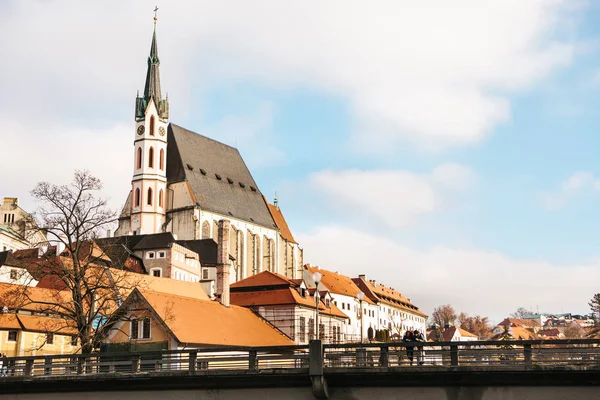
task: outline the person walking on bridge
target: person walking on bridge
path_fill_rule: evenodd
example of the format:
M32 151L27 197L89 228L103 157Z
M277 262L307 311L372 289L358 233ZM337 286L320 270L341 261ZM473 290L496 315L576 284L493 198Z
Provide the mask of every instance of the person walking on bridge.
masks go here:
M4 377L8 376L7 375L8 365L8 359L6 355L6 353L4 353L0 359L1 372L1 376Z
M412 344L415 340L413 331L409 330L404 334L403 338L403 342ZM412 345L408 345L407 347L406 345L406 351L411 367L413 363L414 353L414 348Z

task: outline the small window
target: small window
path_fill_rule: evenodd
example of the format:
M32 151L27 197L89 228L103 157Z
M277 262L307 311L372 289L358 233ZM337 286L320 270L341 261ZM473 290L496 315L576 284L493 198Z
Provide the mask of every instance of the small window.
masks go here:
M157 277L162 277L162 270L160 268L156 268L151 270L152 276Z
M149 154L148 167L150 168L154 168L154 148L152 147L151 146L149 150Z
M193 170L193 166L189 164L186 164L188 169L191 170Z
M78 342L78 337L76 335L72 335L74 336L71 336L71 346L77 346Z
M159 166L160 170L164 170L164 149L160 149L159 158Z
M139 147L137 148L137 152L136 161L137 169L140 169L142 166L142 151L141 147Z
M302 297L306 297L306 290L305 288L301 288L301 295Z
M147 252L146 257L148 259L154 259L155 257L155 252L151 251L153 252Z
M159 207L163 207L163 191L164 190L160 189L158 199L158 203Z
M152 205L152 201L153 193L152 188L148 188L147 197L147 205Z
M200 168L200 171L202 175L206 175L207 173L204 169Z
M254 192L258 191L257 190L255 187L251 186L250 185L250 189Z
M154 116L151 116L150 121L150 135L153 136L155 135L155 120Z
M157 257L158 258L164 258L166 257L166 253L163 251L159 251Z
M216 179L221 180L222 179L220 175L219 174L215 174Z
M12 342L16 342L17 340L17 331L15 330L13 330L8 332L8 337L7 341Z
M239 182L239 186L242 188L245 188L245 184L244 184L241 182Z
M203 279L204 280L208 280L209 278L209 270L207 269L203 269L202 273Z
M229 184L233 184L234 182L231 178L227 178L227 180Z
M137 339L139 334L139 324L137 319L133 319L131 322L131 339Z
M46 336L46 344L53 345L54 343L54 334L52 333L47 333Z
M142 323L142 338L145 339L150 339L151 335L150 336L151 323L150 318L145 318Z
M17 280L18 278L18 271L15 269L11 269L10 272L10 279L13 280Z

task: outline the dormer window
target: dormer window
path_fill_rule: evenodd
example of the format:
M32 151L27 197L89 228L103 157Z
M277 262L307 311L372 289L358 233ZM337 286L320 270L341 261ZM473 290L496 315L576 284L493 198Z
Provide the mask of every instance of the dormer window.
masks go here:
M302 297L306 297L306 290L305 288L301 288L301 292L300 293Z
M325 302L326 307L330 308L331 307L330 303L330 299L328 297L327 299L326 297Z

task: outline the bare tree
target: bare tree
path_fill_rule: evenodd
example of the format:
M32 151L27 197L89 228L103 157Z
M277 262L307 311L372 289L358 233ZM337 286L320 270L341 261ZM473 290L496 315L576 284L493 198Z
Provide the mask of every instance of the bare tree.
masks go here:
M451 305L447 304L446 305L442 305L435 307L431 316L433 323L443 328L444 326L449 325L453 325L457 319L457 315L455 311Z
M597 324L600 319L600 293L596 293L592 298L589 303L588 303L593 314L593 317L596 324Z
M519 307L514 313L510 314L511 317L516 318L524 318L526 317L534 314L533 312L523 307Z
M57 317L52 327L46 327L51 332L76 332L82 352L91 352L105 337L108 331L120 317L115 312L125 296L133 290L137 283L135 276L118 271L111 271L110 261L102 249L94 243L95 238L116 220L116 213L108 208L106 200L95 196L102 187L101 182L87 171L76 171L72 182L68 185L56 185L45 182L38 183L31 193L39 205L35 215L38 225L50 242L65 248L59 255L55 248L50 247L43 256L33 261L41 282L37 285L49 289L46 296L33 295L27 286L20 287L15 295L15 304L32 306L41 313L52 315Z
M460 327L478 336L479 340L487 339L492 336L492 330L489 323L488 317L483 317L479 315L469 316L462 311L458 317L458 322Z

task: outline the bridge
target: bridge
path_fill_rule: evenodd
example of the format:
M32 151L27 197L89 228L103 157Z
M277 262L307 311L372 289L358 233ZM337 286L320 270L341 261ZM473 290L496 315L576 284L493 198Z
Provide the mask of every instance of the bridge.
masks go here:
M600 340L582 339L578 340L490 341L421 343L324 344L314 340L307 346L246 348L234 347L134 353L103 353L9 358L7 377L0 378L0 399L105 399L107 397L150 400L167 398L190 399L204 398L209 399L377 399L382 398L465 400L492 400L510 398L557 400L567 398L600 399Z

